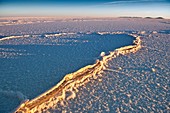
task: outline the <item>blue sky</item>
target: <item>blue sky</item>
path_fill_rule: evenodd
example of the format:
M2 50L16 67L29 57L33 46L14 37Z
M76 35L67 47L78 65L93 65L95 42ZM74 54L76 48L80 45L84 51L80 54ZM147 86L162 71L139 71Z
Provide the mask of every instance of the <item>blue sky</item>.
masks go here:
M131 16L137 16L144 17L148 16L155 17L161 16L166 18L170 18L170 13L169 15L170 9L170 0L80 0L30 0L0 0L0 16L57 16L61 17L61 16L92 17L110 17Z

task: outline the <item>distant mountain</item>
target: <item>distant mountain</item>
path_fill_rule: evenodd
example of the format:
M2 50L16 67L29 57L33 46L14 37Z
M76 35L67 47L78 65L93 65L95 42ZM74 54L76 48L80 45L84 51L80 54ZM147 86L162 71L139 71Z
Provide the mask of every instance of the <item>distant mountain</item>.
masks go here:
M154 19L151 17L144 17L147 19Z
M144 17L147 19L165 19L162 17L155 17L157 18L149 17Z
M165 19L162 17L156 17L158 18L154 18L157 19Z

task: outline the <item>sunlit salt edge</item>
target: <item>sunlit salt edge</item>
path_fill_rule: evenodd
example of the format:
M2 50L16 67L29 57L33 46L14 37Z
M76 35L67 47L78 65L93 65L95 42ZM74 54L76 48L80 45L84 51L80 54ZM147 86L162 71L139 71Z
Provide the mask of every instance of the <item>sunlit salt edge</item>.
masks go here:
M35 98L31 100L26 100L21 103L17 109L16 107L15 113L26 112L41 112L54 106L58 103L59 103L64 106L66 100L68 100L72 99L76 97L76 92L78 92L78 87L79 87L86 84L86 83L91 80L88 78L92 78L97 79L98 75L101 75L101 72L107 68L107 62L112 59L115 58L120 55L124 55L130 53L134 53L138 51L141 47L141 41L140 36L139 36L136 34L131 34L123 32L99 32L97 33L101 35L108 34L126 34L135 38L133 45L131 45L119 48L109 53L110 54L105 56L103 55L101 60L97 60L95 64L84 67L73 73L71 73L67 75L56 85L47 91ZM70 92L70 96L66 95L67 92Z
M28 35L17 35L13 36L15 35L10 36L6 36L0 39L0 41L10 40L11 39L24 38L29 38L31 36L42 36L40 35L30 35L26 34ZM63 33L47 34L43 35L46 37L56 37L68 35L74 35L77 33L70 33L72 32L68 33L63 32Z

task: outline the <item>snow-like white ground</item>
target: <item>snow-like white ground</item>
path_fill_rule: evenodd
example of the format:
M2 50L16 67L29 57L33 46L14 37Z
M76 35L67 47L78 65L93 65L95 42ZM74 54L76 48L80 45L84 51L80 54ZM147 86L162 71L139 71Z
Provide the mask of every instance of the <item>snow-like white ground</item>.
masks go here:
M116 19L111 21L100 22L95 29L102 29L106 28L105 31L126 30L135 32L139 32L142 42L142 48L138 52L120 56L113 59L108 63L108 67L106 68L98 79L91 79L89 83L82 87L78 88L79 92L76 94L76 98L68 101L64 101L64 103L56 105L53 109L47 110L50 112L57 112L61 111L68 112L96 112L100 113L107 112L115 112L119 113L124 112L144 113L153 112L166 113L170 112L170 64L170 27L169 20L156 20L134 19L120 20ZM103 27L99 26L103 23Z
M158 30L158 31L162 30L169 29L170 21L169 23L170 20L151 19L135 19L131 18L127 19L123 18L116 18L114 19L108 19L101 20L101 19L81 21L76 21L69 19L71 20L63 21L45 22L34 23L26 24L8 25L4 26L0 26L0 35L6 36L13 35L18 35L37 34L49 33L58 32L86 32L105 31L153 31Z
M76 92L76 96L74 99L66 100L44 111L45 112L89 112L91 113L96 112L100 113L107 112L118 112L116 113L125 112L137 112L141 113L146 112L153 112L166 113L170 112L170 67L170 25L170 20L161 19L148 19L118 18L113 19L80 21L75 21L71 20L63 21L43 22L26 24L6 25L0 26L0 36L36 35L48 33L55 33L62 32L66 33L77 32L84 32L82 33L94 32L107 31L105 32L125 31L131 33L135 33L141 36L142 44L142 48L135 53L131 53L126 55L122 55L115 58L108 62L108 67L102 72L100 76L96 79L91 78L90 82L83 86L78 88L78 92Z
M151 112L162 113L168 113L170 110L170 90L169 92L170 86L170 48L169 44L170 40L169 34L159 34L161 33L153 34L146 34L142 36L142 49L136 53L132 53L122 56L117 57L108 63L108 67L104 70L101 76L97 79L91 79L89 83L82 87L78 88L79 92L77 94L76 98L69 101L66 101L64 105L59 104L49 111L52 112L66 111L67 112L96 112L100 113L107 112L115 112L120 113L124 112L145 113Z

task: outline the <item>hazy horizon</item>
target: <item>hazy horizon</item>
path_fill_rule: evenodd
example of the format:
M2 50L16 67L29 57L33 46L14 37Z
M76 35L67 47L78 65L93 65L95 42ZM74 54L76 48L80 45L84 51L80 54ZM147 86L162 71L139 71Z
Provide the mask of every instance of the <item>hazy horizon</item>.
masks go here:
M41 0L43 1L37 0L24 0L26 1L20 0L14 0L16 1L8 0L1 0L0 5L0 16L46 16L69 17L120 17L124 16L139 17L159 17L170 18L169 9L170 11L170 1L166 0L114 0L91 0L93 1L84 0L80 1L74 0L68 1L70 0L61 1L63 0L54 1L56 0Z

